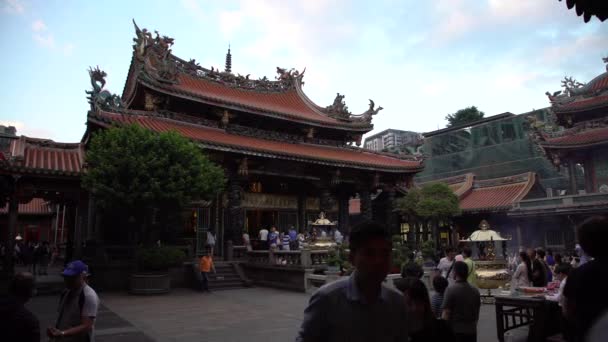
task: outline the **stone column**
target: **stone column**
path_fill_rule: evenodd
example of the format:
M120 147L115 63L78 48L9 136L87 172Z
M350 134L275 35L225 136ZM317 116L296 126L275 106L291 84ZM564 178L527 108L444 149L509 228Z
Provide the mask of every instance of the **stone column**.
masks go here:
M345 193L340 193L338 197L338 227L339 231L346 234L349 230L349 195Z
M299 194L298 197L297 207L298 225L298 232L305 232L307 228L306 209L306 195L304 194Z
M579 192L577 192L576 175L576 170L575 163L572 159L568 161L568 165L570 188L570 195L575 195Z
M241 204L242 198L242 193L243 189L240 181L234 176L229 178L227 190L228 203L225 220L226 224L224 229L224 241L232 240L233 241L237 241L244 227L244 211Z
M320 210L325 212L327 214L332 209L333 205L333 201L332 196L329 190L327 189L323 189L320 196Z
M585 189L587 193L592 193L596 191L595 188L594 170L594 166L593 159L589 157L585 159L584 163L585 185Z
M5 260L7 269L7 274L14 274L14 260L13 256L17 225L18 217L18 201L17 196L14 191L10 195L8 203L8 236L6 252Z
M398 214L395 210L395 188L390 188L385 192L387 193L385 211L386 209L386 221L387 229L390 234L399 234L400 232Z
M361 217L365 220L372 220L372 205L371 194L369 190L370 189L364 188L359 191L360 203L360 207Z

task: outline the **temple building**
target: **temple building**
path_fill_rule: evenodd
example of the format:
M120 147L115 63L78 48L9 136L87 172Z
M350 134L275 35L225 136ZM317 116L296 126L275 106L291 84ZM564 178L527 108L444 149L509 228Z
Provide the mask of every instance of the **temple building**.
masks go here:
M382 109L371 100L367 109L354 115L345 104L344 95L338 94L332 104L320 106L307 97L303 90L305 71L277 67L275 80L264 77L256 79L233 72L231 51L227 54L225 70L201 67L194 59L184 60L172 54L173 39L136 27L136 35L131 62L122 96L113 95L103 88L105 73L98 69L90 69L93 90L88 92L91 106L87 119L87 130L82 142L87 142L93 133L113 125L134 124L159 132L175 131L197 143L212 160L223 167L228 181L226 191L213 201L198 204L192 208L197 230L211 230L217 235L219 247L228 240L239 241L244 229L254 238L260 229L274 226L284 231L291 225L302 231L323 211L332 222L336 221L339 230L348 231L348 200L356 196L360 199L362 215L367 218L382 217L392 230L398 230L398 221L391 207L396 189L411 187L413 175L422 169L421 158L372 152L358 147L364 134L373 129L372 118ZM370 198L380 190L385 194L386 200L381 213L374 213ZM184 236L192 236L192 227L184 228Z
M574 226L592 214L608 214L608 65L606 71L585 84L567 76L562 82L563 91L557 91L553 93L546 93L551 103L552 120L543 121L531 120L530 124L534 133L533 137L557 170L567 169L569 176L569 184L565 194L548 193L548 198L520 201L509 215L515 218L524 219L530 224L552 230L550 234L545 234L547 245L554 245L565 240L572 246L574 239L564 239L564 236L574 236ZM544 227L560 227L565 228L560 230ZM604 62L608 64L608 58L604 58Z

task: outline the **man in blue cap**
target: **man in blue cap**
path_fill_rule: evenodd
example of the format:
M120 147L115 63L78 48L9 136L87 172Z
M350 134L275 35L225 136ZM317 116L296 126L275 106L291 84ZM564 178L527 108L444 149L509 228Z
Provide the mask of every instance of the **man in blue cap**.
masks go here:
M77 342L84 341L94 341L94 325L97 314L99 303L99 299L96 293L86 282L86 278L89 274L87 265L79 260L68 263L62 274L66 287L60 298L58 312L58 316L55 326L47 328L47 335L51 338L60 338L61 341Z

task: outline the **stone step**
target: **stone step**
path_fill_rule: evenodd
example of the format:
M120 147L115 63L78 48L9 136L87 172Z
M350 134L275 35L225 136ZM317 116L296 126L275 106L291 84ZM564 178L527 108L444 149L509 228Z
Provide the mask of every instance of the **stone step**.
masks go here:
M241 279L238 274L220 274L222 273L215 274L211 273L209 276L210 281L213 280L241 280Z
M209 288L213 290L215 289L234 288L245 288L245 284L241 281L223 281L221 282L209 282Z

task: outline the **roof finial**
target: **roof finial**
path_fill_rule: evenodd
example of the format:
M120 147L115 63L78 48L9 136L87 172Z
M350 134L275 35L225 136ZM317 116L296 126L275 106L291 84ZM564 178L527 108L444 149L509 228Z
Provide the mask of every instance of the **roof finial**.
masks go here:
M227 51L226 57L225 68L225 72L230 73L231 73L232 63L232 57L230 48L230 44L229 43L228 53Z

